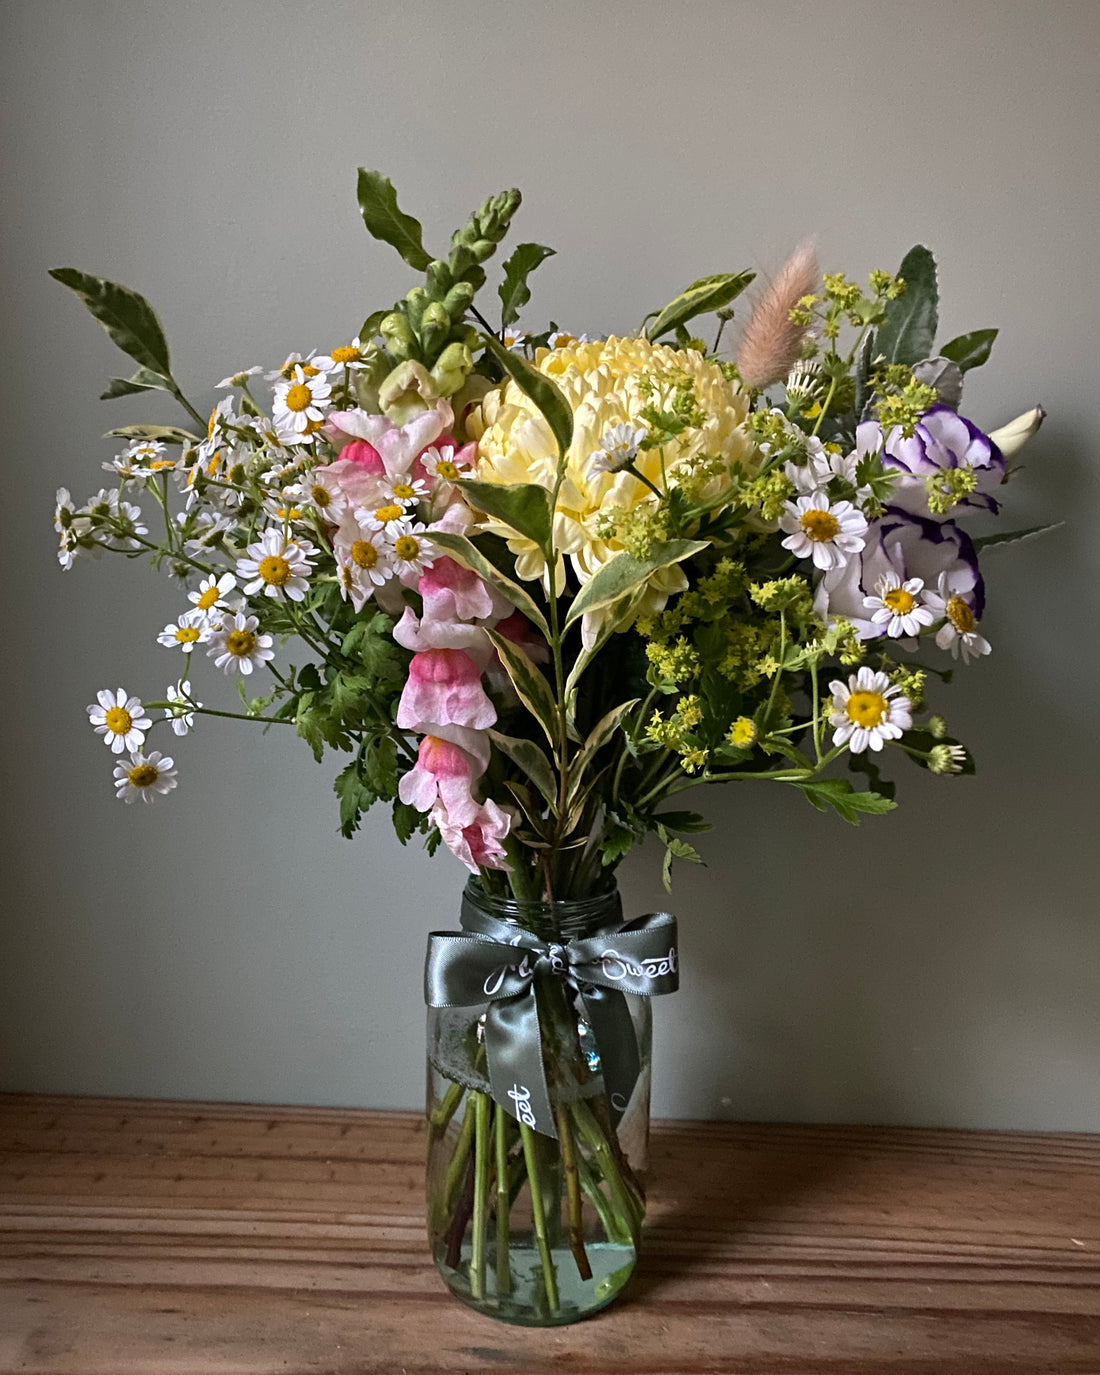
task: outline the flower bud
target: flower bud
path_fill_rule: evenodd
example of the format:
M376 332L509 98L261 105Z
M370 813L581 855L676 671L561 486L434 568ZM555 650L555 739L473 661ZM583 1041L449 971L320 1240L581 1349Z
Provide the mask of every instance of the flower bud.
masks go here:
M403 426L416 415L431 408L440 397L434 380L421 363L410 360L401 364L389 374L379 390L379 402L385 415L398 426Z
M990 433L989 437L997 446L1005 458L1014 455L1038 429L1046 415L1041 406L1035 406L1004 426Z
M469 349L464 343L455 342L448 345L431 370L431 376L441 397L450 397L462 387L473 366L473 358Z
M444 306L438 302L430 302L424 310L420 322L419 331L422 348L429 357L447 336L451 326L451 318Z

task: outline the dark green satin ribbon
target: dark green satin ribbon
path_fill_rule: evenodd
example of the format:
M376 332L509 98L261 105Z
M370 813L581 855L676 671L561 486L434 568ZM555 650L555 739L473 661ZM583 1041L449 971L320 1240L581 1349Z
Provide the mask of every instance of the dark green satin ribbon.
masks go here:
M678 986L676 919L667 913L655 913L604 928L587 937L556 942L486 915L464 899L461 918L462 932L433 932L429 937L425 973L425 1002L435 1008L485 1006L484 1041L492 1099L519 1121L552 1138L557 1136L543 1056L543 1041L535 981L556 976L581 997L600 1060L607 1096L615 1124L624 1112L640 1071L636 1038L624 992L651 997L675 991Z

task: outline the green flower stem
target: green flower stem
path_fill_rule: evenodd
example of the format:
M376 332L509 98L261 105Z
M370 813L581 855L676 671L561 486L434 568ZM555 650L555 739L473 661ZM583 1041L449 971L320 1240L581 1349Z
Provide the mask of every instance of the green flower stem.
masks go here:
M475 1128L475 1164L472 1239L470 1266L470 1284L472 1297L485 1298L486 1262L485 1244L488 1216L488 1193L491 1161L490 1138L490 1100L487 1094L475 1091L471 1095Z
M242 720L267 724L277 724L296 725L292 718L256 716L214 709L187 704L186 711L201 715ZM146 707L157 709L167 709L175 703L150 701L145 703Z
M537 1140L533 1130L521 1122L519 1127L526 1166L537 1246L539 1252L548 1306L553 1312L559 1309L559 1299L556 1273L547 1236L546 1215L541 1182Z
M475 1135L475 1115L468 1101L453 1156L447 1168L442 1194L445 1212L449 1213L453 1211L458 1193L464 1180L467 1162Z
M568 1113L564 1104L560 1103L555 1107L555 1118L558 1129L567 1200L570 1247L582 1281L592 1279L592 1270L584 1247L583 1207L574 1140Z
M609 1142L587 1103L581 1098L572 1103L573 1116L582 1137L593 1155L601 1173L608 1185L614 1205L619 1214L629 1226L632 1240L636 1246L640 1235L641 1220L644 1214L642 1204L620 1171Z
M498 1297L511 1293L512 1287L509 1250L510 1212L511 1203L507 1140L508 1116L502 1108L495 1105L493 1129L495 1164L496 1250L495 1255L496 1289Z
M587 1197L599 1216L603 1230L609 1241L618 1244L632 1244L629 1223L617 1214L600 1187L600 1183L585 1158L583 1152L577 1151L576 1156L577 1171L583 1193Z
M466 1091L464 1087L457 1083L451 1083L441 1103L431 1111L429 1122L429 1129L433 1135L440 1135L446 1128L454 1114Z

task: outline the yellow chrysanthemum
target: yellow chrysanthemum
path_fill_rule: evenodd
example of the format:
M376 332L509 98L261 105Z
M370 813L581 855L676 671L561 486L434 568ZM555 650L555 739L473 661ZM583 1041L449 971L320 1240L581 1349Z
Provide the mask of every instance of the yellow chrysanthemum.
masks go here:
M609 431L623 425L649 432L653 427L645 415L678 407L689 422L682 431L659 446L639 449L633 465L661 492L678 485L690 489L692 502L712 501L730 482L729 467L735 460L750 465L753 446L743 427L748 408L746 395L718 366L697 352L655 345L642 338L612 338L536 352L535 365L556 383L573 410L574 432L554 517L555 546L559 554L558 585L567 556L581 584L626 546L622 536L636 516L639 527L660 508L657 494L630 471L603 471L591 461ZM466 420L470 436L478 441L478 479L505 484L534 483L553 489L557 473L557 449L551 432L537 407L510 379L487 394ZM547 579L544 556L537 546L498 521L487 521L487 527L507 539L520 579ZM669 596L688 585L680 567L655 572L633 614L650 614L664 606ZM593 637L597 626L585 625L585 640Z

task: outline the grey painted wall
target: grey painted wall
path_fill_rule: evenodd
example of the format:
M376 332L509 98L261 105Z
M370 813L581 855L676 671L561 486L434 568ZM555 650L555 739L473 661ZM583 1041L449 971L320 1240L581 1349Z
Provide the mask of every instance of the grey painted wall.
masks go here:
M946 333L999 324L995 364L971 380L967 411L992 428L1039 400L1051 414L1010 497L1014 523L1066 516L1061 533L988 562L994 652L941 699L954 726L980 755L974 781L902 773L903 810L853 831L778 790L709 797L711 868L681 874L674 901L683 923L684 991L658 1007L658 1111L669 1115L1100 1129L1100 934L1094 781L1097 771L1097 226L1100 222L1100 8L1094 3L665 3L208 3L7 3L3 13L4 487L5 910L0 928L0 1086L12 1089L332 1104L413 1106L421 1087L420 967L426 930L453 922L463 872L452 859L402 850L379 816L353 844L338 838L331 777L298 742L212 721L177 748L181 787L155 808L126 809L112 798L111 762L82 710L102 685L158 696L179 665L153 641L179 594L144 567L105 562L58 571L50 520L54 489L95 490L110 423L168 416L156 401L98 403L98 391L126 363L45 269L69 263L131 284L154 298L168 327L180 375L206 406L226 371L347 339L367 310L408 289L404 266L364 234L353 199L356 164L385 168L435 243L486 193L516 183L527 196L517 232L560 251L540 272L534 308L579 331L624 330L698 274L744 266L774 267L799 236L816 231L825 263L862 274L926 240L940 255ZM663 903L653 854L628 867L626 905L635 912ZM229 695L206 660L192 673L209 705Z

